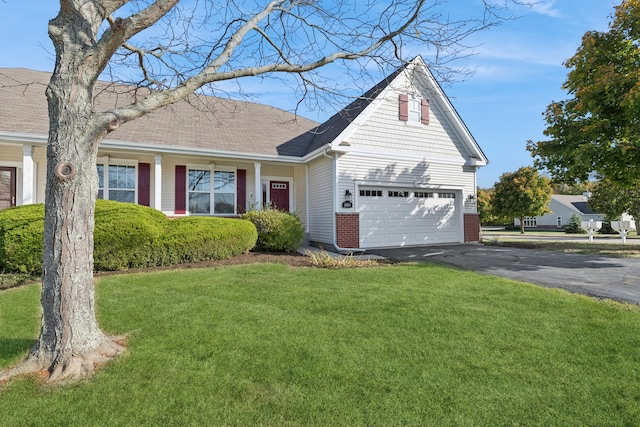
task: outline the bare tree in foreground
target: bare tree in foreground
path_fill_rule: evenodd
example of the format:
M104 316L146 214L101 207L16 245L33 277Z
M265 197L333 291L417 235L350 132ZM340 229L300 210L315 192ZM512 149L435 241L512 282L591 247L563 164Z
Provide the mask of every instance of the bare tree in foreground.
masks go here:
M48 163L47 168L41 329L38 340L22 363L0 374L0 382L18 374L47 371L51 381L67 378L82 378L92 373L97 365L119 355L124 349L115 337L106 336L98 326L94 309L93 252L94 208L98 190L96 159L100 141L123 124L183 99L204 86L248 76L272 76L282 72L296 75L303 94L323 89L324 82L314 71L328 64L362 58L371 62L400 64L402 46L413 45L434 56L460 53L465 36L498 22L508 0L501 5L486 0L478 18L449 18L444 0L393 0L389 2L337 0L327 1L304 0L240 1L218 2L203 0L60 0L60 12L49 24L49 34L56 51L55 68L46 92L49 109ZM108 68L113 73L130 73L128 81L147 89L146 95L127 105L98 112L94 108L96 79Z

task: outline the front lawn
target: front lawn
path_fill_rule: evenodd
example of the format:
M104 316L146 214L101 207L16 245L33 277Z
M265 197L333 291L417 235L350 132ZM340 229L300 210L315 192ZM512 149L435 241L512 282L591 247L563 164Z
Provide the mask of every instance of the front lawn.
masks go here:
M0 389L0 426L44 425L87 426L126 425L339 426L432 426L563 425L599 426L640 425L640 310L636 307L596 300L498 278L423 263L345 270L294 268L280 264L258 264L101 277L97 286L99 319L103 328L113 334L129 333L129 352L86 382L54 388L40 385L34 378L13 381ZM39 287L32 285L0 292L0 368L19 361L37 334Z

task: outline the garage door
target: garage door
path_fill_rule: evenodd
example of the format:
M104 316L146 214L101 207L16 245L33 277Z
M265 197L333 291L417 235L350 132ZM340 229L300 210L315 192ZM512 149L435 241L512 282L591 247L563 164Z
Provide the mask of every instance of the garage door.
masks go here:
M460 223L457 205L458 194L454 191L430 191L421 189L401 188L360 187L358 197L358 210L360 214L360 248L388 247L414 245L449 243L460 242Z

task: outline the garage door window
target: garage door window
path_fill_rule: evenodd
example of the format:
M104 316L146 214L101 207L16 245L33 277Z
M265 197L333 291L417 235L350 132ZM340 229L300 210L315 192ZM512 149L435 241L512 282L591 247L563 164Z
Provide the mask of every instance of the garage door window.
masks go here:
M438 197L442 199L455 199L455 193L438 193Z
M392 190L388 191L388 197L407 198L409 197L409 192L407 191L390 191Z
M414 192L414 197L417 198L432 198L434 197L434 193L432 192Z
M361 197L382 197L382 190L360 190L359 194L360 194Z

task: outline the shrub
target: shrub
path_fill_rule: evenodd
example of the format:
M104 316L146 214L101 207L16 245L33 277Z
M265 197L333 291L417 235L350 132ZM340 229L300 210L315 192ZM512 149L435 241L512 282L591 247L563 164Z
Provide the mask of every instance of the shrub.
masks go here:
M121 270L129 268L140 268L157 265L155 258L159 247L168 221L165 215L159 211L151 208L134 204L99 199L96 204L95 217L94 244L94 269L98 271Z
M333 256L324 250L318 251L313 251L307 250L306 254L310 259L312 265L319 268L338 269L363 267L378 266L378 262L375 260L360 260L352 255L354 254Z
M226 259L236 255L249 252L255 245L258 236L255 228L251 222L244 220L238 219L203 217L184 217L170 220L163 241L163 248L158 257L162 264L167 265L190 262Z
M596 232L599 234L608 234L612 235L619 234L612 227L611 223L611 219L607 218L604 218L603 222L602 220L602 228Z
M40 275L42 270L44 217L44 204L9 208L0 211L0 271Z
M133 204L102 200L96 202L94 241L94 270L101 271L148 267L228 258L251 250L257 241L257 230L251 222L237 219L202 217L188 217L171 220L155 209ZM44 205L28 205L0 211L0 271L39 275L42 271L44 215Z
M580 217L576 214L574 213L569 219L566 226L565 227L565 233L570 234L585 234L588 232L582 228L581 225L581 221Z
M258 234L256 249L261 251L274 252L293 252L297 250L304 238L304 228L300 220L296 215L291 213L270 208L258 211L254 210L244 213L243 218L249 220L254 224Z

